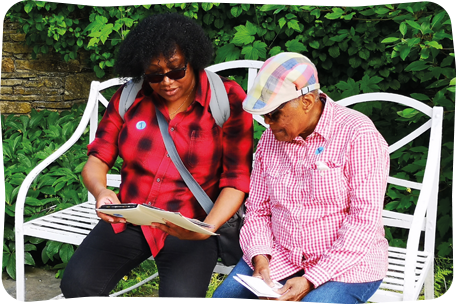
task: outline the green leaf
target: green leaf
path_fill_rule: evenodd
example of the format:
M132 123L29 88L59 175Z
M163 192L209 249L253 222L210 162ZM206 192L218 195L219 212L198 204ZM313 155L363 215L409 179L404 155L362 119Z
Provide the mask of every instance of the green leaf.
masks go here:
M24 255L24 264L34 266L35 264L35 262L32 256L29 252L25 252Z
M254 45L247 46L242 49L241 53L244 54L246 59L257 60L260 58L264 59L265 57L266 59L266 49L267 45L264 42L256 41L252 44Z
M328 50L330 56L334 58L335 58L339 57L340 53L340 50L338 46L334 45L335 46L330 47Z
M208 10L212 9L213 5L213 3L211 3L203 2L201 5L204 11L210 11Z
M431 99L427 96L427 95L419 93L414 93L410 94L411 97L418 100L423 101L427 101Z
M246 45L252 43L255 39L254 35L258 32L257 31L255 25L254 25L248 21L247 20L246 25L246 26L242 25L235 27L236 32L232 42L237 45Z
M405 22L403 22L400 24L400 28L399 28L402 35L403 36L405 36L407 32L407 26Z
M318 49L320 46L319 42L317 40L313 40L309 42L309 46L310 46L315 49Z
M340 8L335 7L335 8L332 9L333 13L327 13L324 17L331 20L338 19L344 14L344 11Z
M400 38L394 37L389 37L384 39L380 42L383 43L390 43L395 42L399 40L400 40Z
M276 55L282 52L281 48L280 46L276 46L272 48L269 52L269 54L271 57Z
M16 279L16 262L15 255L13 254L8 254L9 258L6 265L6 271L10 277L14 280Z
M420 113L419 111L413 108L407 108L402 111L398 111L397 114L402 117L405 118L411 118Z
M241 15L243 11L242 7L238 6L235 6L231 8L231 14L236 18Z
M59 250L62 246L63 244L59 242L55 241L48 241L44 249L46 250L46 255L52 260L55 255L58 254Z
M287 24L288 28L293 29L298 32L302 32L301 27L300 29L299 21L295 19L288 21Z
M34 4L34 2L29 2L24 6L24 10L27 14L31 12L33 8Z
M287 51L291 52L295 52L299 53L306 52L308 51L306 46L297 39L293 39L286 42L285 45L287 47Z
M278 24L279 22L279 27L282 28L283 28L283 27L287 22L287 20L283 17L279 19Z
M431 28L433 28L437 25L439 25L447 14L445 11L440 12L439 14L435 15L433 19L431 24Z
M240 49L236 47L233 43L229 43L218 49L216 55L215 62L218 63L227 61L231 61L239 59L240 55Z
M425 44L426 45L436 49L443 49L443 46L436 41L426 41Z
M404 21L412 27L416 29L421 31L421 28L420 24L419 24L416 22L412 20L406 20Z
M280 9L284 9L285 7L285 5L271 5L265 4L267 5L263 5L260 9L260 11L266 12L267 11L275 10Z
M427 63L423 61L415 61L411 63L405 68L405 71L420 71L424 70L428 68Z
M411 47L407 46L408 45L403 45L400 49L400 56L402 60L405 60L409 54L411 50Z
M69 244L63 244L59 251L59 255L61 259L64 263L68 263L74 252L74 250L73 245Z
M359 51L359 57L365 60L369 59L370 55L370 51L366 49L363 49Z
M4 240L0 239L0 252L2 251L10 253L10 251L7 245L6 245Z

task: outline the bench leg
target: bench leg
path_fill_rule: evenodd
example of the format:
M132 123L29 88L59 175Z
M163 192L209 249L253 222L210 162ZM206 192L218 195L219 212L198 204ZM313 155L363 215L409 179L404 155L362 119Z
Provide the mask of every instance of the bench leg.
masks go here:
M426 300L430 299L434 299L435 296L434 291L434 263L431 263L430 269L429 270L425 279L424 286L424 292L425 298Z

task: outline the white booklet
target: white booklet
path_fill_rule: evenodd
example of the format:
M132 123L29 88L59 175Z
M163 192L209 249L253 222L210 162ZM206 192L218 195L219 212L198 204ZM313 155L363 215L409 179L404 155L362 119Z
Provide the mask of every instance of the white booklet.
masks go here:
M149 226L152 222L165 224L164 219L187 230L210 235L218 235L204 228L213 228L213 226L195 219L188 218L177 212L172 212L151 206L139 204L127 203L129 204L117 204L103 205L98 208L97 211L113 216L125 218L127 222L138 225L144 225Z
M276 298L282 296L273 290L283 287L283 285L277 282L274 282L275 286L271 287L264 282L261 278L253 277L240 274L236 274L233 278L256 295L259 297Z

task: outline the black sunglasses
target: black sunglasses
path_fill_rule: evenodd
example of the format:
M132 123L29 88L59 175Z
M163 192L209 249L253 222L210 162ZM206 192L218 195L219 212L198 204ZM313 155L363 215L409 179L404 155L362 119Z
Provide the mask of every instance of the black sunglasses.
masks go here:
M169 78L169 79L176 80L183 78L185 76L187 67L187 62L183 68L174 69L164 74L144 74L144 78L150 83L157 83L162 82L165 76Z
M274 110L266 114L260 116L267 117L272 121L276 121L279 117L278 112L285 107L285 106L289 101L282 103L281 105Z

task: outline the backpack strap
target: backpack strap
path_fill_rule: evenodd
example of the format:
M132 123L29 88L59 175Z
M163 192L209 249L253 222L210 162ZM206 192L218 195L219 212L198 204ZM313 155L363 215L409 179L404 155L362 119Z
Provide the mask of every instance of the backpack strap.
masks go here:
M138 82L133 82L133 80L128 81L124 86L124 87L121 94L119 105L119 114L124 121L125 112L126 113L131 106L135 100L138 93L141 90L143 82L143 78Z
M222 128L223 125L230 116L230 106L227 93L225 88L223 82L219 76L213 72L205 69L209 82L211 90L211 94L210 109L213 117L217 124Z
M218 126L222 127L223 125L230 116L230 106L227 94L223 82L217 74L206 69L205 70L209 81L211 92L210 108L212 115ZM119 105L119 114L123 120L125 115L125 114L134 102L138 93L142 89L143 79L138 82L134 82L131 80L125 84L121 94Z

